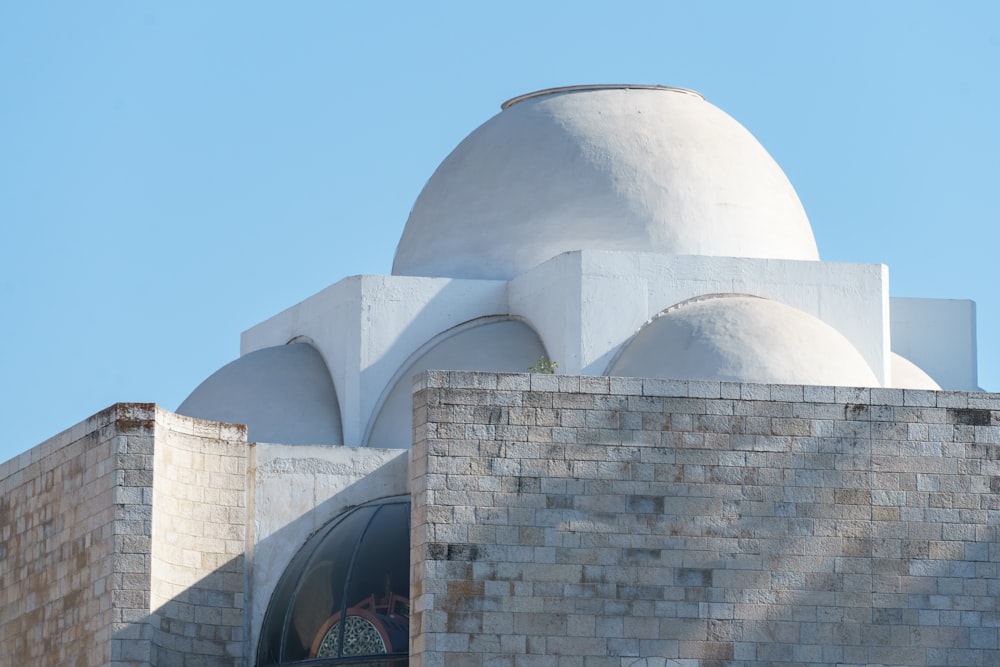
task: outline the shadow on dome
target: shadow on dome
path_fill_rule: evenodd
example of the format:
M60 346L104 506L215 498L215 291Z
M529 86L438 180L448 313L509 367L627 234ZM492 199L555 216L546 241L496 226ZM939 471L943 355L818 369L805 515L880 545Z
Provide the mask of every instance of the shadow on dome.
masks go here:
M175 412L186 416L230 423L246 424L248 441L290 444L343 444L341 417L335 387L322 356L311 344L293 343L258 350L245 355L221 368L203 382L185 399Z

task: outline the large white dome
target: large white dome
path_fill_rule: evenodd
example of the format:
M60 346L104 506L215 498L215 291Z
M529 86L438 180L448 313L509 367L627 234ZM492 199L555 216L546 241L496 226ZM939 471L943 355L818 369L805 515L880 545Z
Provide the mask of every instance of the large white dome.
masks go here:
M880 386L877 377L856 348L838 331L824 322L802 311L772 300L744 295L715 295L689 301L670 308L639 331L626 345L608 370L609 375L787 384L858 386Z
M393 274L400 275L509 279L565 251L593 249L724 256L813 260L819 259L811 227L796 193L775 161L745 128L694 92L662 87L588 86L542 91L510 100L499 113L463 140L435 171L414 205L396 251Z

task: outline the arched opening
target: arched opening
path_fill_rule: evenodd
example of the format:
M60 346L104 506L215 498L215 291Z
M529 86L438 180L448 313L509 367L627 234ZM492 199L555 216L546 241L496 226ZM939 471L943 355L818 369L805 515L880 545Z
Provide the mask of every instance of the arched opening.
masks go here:
M404 667L408 666L409 602L409 496L401 496L371 502L353 509L333 520L309 539L291 561L276 586L262 624L256 662L257 667L275 667L298 664L319 665L351 665L359 667Z

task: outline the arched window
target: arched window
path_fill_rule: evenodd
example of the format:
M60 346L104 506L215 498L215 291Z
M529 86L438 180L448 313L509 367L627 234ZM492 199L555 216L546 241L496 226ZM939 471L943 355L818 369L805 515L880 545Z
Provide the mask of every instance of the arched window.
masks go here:
M266 667L296 664L405 667L408 663L409 597L409 496L378 500L355 508L330 523L310 538L292 560L279 580L262 623L256 665Z

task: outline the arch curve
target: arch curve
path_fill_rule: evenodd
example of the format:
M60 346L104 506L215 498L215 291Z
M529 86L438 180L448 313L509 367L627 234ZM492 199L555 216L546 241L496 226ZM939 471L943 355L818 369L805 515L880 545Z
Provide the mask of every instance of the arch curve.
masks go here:
M265 348L246 354L223 367L207 378L181 403L176 412L185 416L247 425L247 436L250 441L289 444L316 444L343 445L343 432L338 397L332 378L319 350L307 342L298 342L294 340L288 344Z
M331 521L305 541L284 570L272 594L260 629L256 661L257 667L276 667L325 660L324 665L342 664L357 667L375 667L405 664L408 652L409 598L409 531L410 501L407 495L371 501L349 510Z
M547 355L544 345L535 330L522 319L508 315L490 315L468 321L439 333L418 349L398 370L377 403L363 440L370 447L408 448L412 443L412 376L426 369L510 372L525 372L539 357Z

